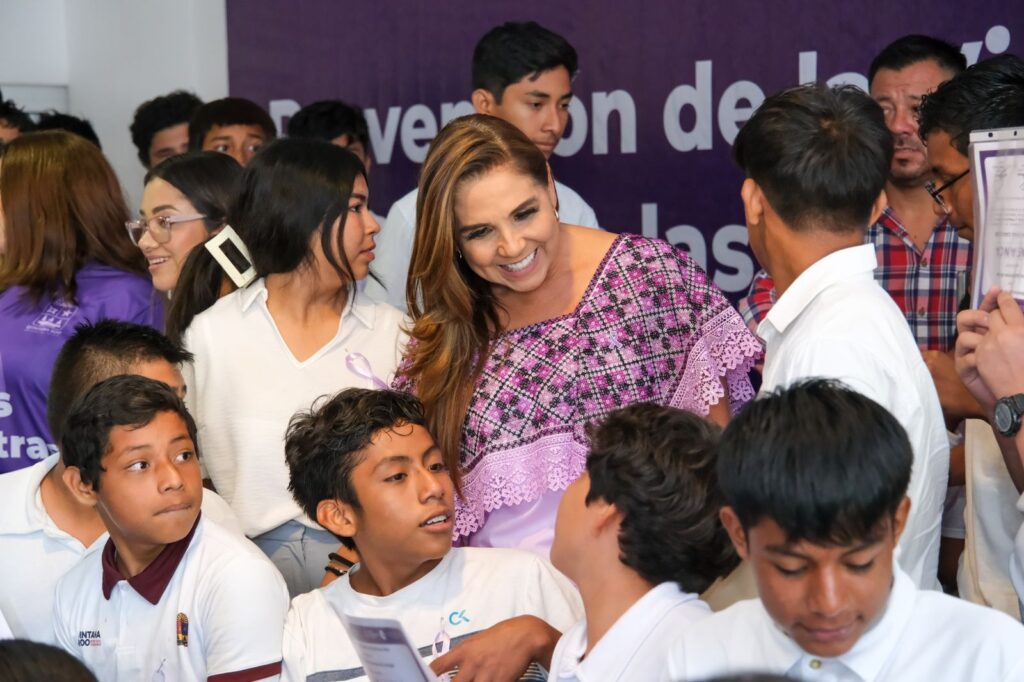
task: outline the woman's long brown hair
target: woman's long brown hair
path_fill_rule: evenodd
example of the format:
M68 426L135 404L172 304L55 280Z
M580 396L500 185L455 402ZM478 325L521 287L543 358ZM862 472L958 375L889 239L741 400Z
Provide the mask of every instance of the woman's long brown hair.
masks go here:
M548 180L546 160L538 148L516 127L500 119L483 115L472 115L453 120L435 137L421 171L417 203L417 221L406 295L413 326L409 334L413 340L403 373L413 384L424 407L428 426L442 451L457 486L460 482L460 445L463 426L476 379L487 360L491 338L501 330L498 307L489 283L474 273L459 256L456 240L457 220L454 209L460 185L495 168L508 165L544 186Z
M20 136L6 145L0 158L0 198L3 208L5 251L0 262L0 292L15 286L25 286L27 298L35 304L46 295L60 295L73 302L77 291L75 275L86 262L94 260L109 266L146 276L146 264L141 252L129 239L125 226L129 213L118 179L101 151L91 142L65 131L44 131Z

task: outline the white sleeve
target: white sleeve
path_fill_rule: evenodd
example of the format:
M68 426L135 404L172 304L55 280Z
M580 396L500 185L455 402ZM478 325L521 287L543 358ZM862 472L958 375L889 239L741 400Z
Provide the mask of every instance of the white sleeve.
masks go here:
M278 679L281 667L284 623L288 606L288 595L283 578L269 561L260 557L240 555L214 576L209 576L209 594L203 614L203 624L207 673L208 678L221 675L235 679Z
M74 639L74 633L69 630L67 625L70 621L62 605L62 592L60 587L63 580L58 582L57 586L55 590L53 608L53 626L56 645L63 649L77 659L83 660L80 649Z
M384 225L376 237L375 259L370 271L380 280L380 284L371 277L366 280L366 294L376 301L390 304L403 312L407 311L406 300L406 286L415 235L415 215L409 216L403 209L403 203L401 199L391 207Z
M285 623L282 649L283 657L283 663L282 678L283 682L304 682L306 678L304 656L306 647L305 642L305 631L300 612L294 605L288 611Z
M528 584L523 586L527 603L526 614L538 616L563 634L584 616L582 600L576 587L562 574L544 559L537 557L535 561L533 575Z

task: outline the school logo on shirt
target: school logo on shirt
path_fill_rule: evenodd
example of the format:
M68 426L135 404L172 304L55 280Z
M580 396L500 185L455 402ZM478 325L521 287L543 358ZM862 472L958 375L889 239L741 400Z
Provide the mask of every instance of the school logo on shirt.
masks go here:
M471 619L466 614L465 610L452 611L448 616L448 623L453 626L470 623Z
M177 614L176 621L177 645L187 647L188 645L188 629L189 627L187 614L180 612Z
M78 647L96 647L101 646L101 638L100 631L96 630L81 630L78 634Z
M59 335L68 324L78 310L78 306L64 301L52 301L39 316L26 326L25 330L29 332Z

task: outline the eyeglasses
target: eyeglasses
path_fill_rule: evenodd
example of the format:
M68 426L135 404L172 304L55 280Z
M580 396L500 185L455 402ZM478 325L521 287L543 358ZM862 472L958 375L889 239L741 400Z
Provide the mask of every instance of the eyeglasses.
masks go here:
M167 243L170 239L172 226L179 223L194 221L207 218L201 214L191 215L165 215L155 216L149 219L141 218L125 222L125 226L132 242L137 246L143 235L148 231L154 241L159 244Z
M958 181L964 177L970 172L969 168L937 188L933 181L929 181L925 185L926 190L945 213L949 214L952 211L941 195L945 191Z

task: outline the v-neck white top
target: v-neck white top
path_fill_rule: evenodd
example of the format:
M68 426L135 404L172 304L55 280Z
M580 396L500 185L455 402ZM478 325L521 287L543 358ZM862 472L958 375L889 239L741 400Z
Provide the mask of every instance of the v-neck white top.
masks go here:
M388 305L374 302L360 292L354 291L341 317L336 336L305 361L298 361L283 339L267 307L268 293L262 277L246 288L233 292L196 317L185 334L185 345L195 356L194 362L183 368L188 388L186 402L197 423L200 456L215 487L234 509L246 534L252 538L294 519L312 528L319 527L300 510L287 489L289 476L284 454L284 439L289 420L298 410L309 410L318 397L332 395L348 387L374 388L390 382L405 346L401 312Z

